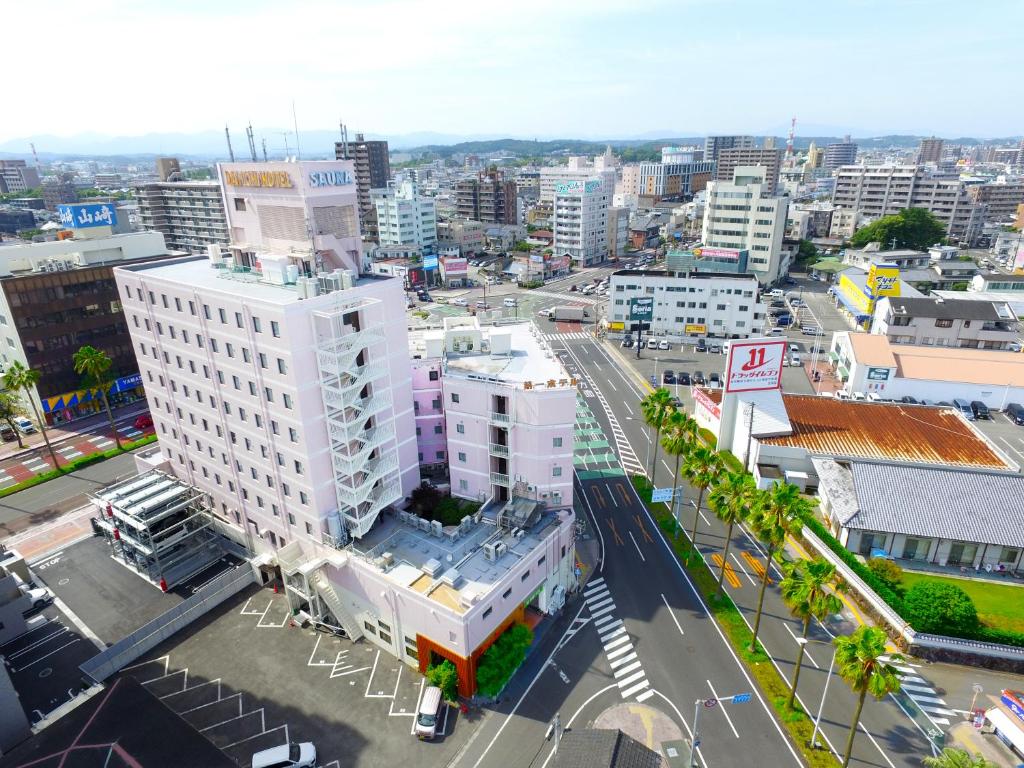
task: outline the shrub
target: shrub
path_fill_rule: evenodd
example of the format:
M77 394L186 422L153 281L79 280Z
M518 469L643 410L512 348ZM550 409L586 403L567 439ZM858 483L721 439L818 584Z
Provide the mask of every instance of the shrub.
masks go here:
M447 659L440 663L427 666L427 678L431 685L438 687L446 701L454 702L457 698L458 692L458 678L457 671L453 663Z
M949 635L971 636L977 631L979 624L976 608L968 594L958 586L939 582L923 581L915 584L908 590L904 599L904 616L914 629L920 632Z
M717 439L711 431L703 427L698 430L700 436L709 447L715 450L717 443Z
M533 633L525 624L517 623L509 627L487 650L481 658L476 673L478 690L486 696L496 696L504 687L515 671L522 663L533 640Z
M872 558L867 561L867 568L879 579L897 593L902 593L902 582L903 570L899 565L888 558Z

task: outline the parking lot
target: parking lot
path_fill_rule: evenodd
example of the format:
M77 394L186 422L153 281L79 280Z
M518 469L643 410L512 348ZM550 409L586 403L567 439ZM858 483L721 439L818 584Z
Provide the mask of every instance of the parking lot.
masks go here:
M447 765L476 727L475 720L448 706L442 716L437 740L421 743L412 734L415 712L426 681L418 673L365 639L354 643L344 638L293 625L284 594L275 594L272 589L252 587L235 597L121 674L132 676L225 752L238 766L248 766L254 752L288 741L311 741L316 745L320 766Z

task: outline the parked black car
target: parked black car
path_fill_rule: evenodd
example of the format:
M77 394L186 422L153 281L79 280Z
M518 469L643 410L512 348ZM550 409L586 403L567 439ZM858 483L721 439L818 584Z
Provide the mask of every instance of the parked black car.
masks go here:
M693 372L692 379L693 384L698 385L705 385L706 381L703 372L699 370Z
M677 380L674 371L670 369L668 369L663 372L662 379L664 384L676 384Z
M689 373L684 371L677 374L677 383L681 385L690 386L691 384L691 378Z
M699 338L696 345L696 350L702 352L706 351L707 347L706 339L702 338Z
M901 402L907 404L918 404L918 400L911 396L903 396L900 401Z
M991 420L992 416L990 411L986 404L981 401L971 401L970 405L976 419L982 419Z
M1018 403L1011 403L1006 406L1005 411L1006 416L1014 423L1018 425L1024 425L1024 406Z

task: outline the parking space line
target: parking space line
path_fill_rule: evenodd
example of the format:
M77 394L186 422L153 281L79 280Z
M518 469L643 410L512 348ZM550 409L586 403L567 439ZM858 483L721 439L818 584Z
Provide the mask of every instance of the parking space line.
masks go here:
M263 716L263 708L246 712L239 715L197 730L204 732L212 729L254 714L258 712L261 714L261 720ZM265 727L265 723L261 723L261 727Z
M73 644L79 642L80 638L77 637L69 642L53 651L33 660L25 665L14 670L16 672L20 672L59 652Z
M416 705L416 713L418 713L422 698L425 685L426 678L421 679L421 686ZM414 736L415 732L415 727L416 721L414 716L413 724L409 734Z
M216 684L217 686L217 701L221 700L220 694L221 690L220 686L221 682L221 678L217 678L217 679L206 681L190 688L184 688L180 691L175 691L159 697L162 700L184 693L192 692L207 685Z
M285 743L288 743L288 737L287 724L280 725L268 730L265 730L261 732L224 746L218 748L223 751L242 743L267 734L283 729L285 730Z
M224 698L219 698L215 701L200 705L177 713L180 716L193 712L206 707L220 703L224 701L228 701L233 698L238 698L239 706L239 714L242 715L242 698L241 700L242 693L240 692Z
M142 685L144 685L162 680L169 677L173 677L182 674L184 675L183 686L182 685L183 691L187 686L188 671L186 667L185 669L176 671L172 673L166 673L163 675L141 682Z
M169 655L165 655L160 657L136 664L130 665L122 668L121 672L129 671L133 669L139 668L155 662L162 661L164 662L164 674L167 674L169 663Z
M21 649L6 656L7 660L13 660L26 653L33 650L39 646L44 644L64 633L68 632L68 628L62 625L62 628L44 637Z

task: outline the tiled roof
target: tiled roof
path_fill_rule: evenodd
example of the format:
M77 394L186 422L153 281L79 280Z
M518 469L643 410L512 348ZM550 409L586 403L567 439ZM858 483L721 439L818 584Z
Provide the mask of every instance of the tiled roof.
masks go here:
M1024 476L1014 473L977 472L854 462L850 466L858 510L843 523L846 527L1014 547L1024 547Z
M598 729L568 730L562 735L554 763L554 768L661 768L662 763L660 754L618 730Z
M924 464L1005 470L1016 468L952 409L942 407L841 400L810 395L787 395L782 396L793 431L790 435L760 438L762 444L803 448L813 455L896 462L904 464Z

